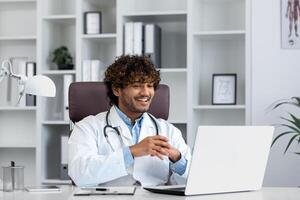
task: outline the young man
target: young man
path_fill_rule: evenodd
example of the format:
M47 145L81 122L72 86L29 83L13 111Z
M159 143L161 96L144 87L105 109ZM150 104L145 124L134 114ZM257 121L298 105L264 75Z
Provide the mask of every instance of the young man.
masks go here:
M185 143L179 130L171 124L162 119L156 119L147 112L156 89L160 81L160 74L148 57L140 56L120 56L106 71L104 81L108 91L108 96L112 106L109 111L97 114L96 116L88 116L76 124L69 140L69 174L73 181L79 186L110 185L127 185L142 184L143 186L150 185L177 184L185 184L186 179L191 156L189 147ZM158 128L158 133L156 133L156 125Z

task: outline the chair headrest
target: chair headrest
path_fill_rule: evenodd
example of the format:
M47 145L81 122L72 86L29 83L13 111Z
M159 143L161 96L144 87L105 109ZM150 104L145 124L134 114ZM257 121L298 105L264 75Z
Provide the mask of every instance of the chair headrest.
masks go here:
M107 90L105 84L102 82L75 82L70 85L69 90L69 114L71 122L77 122L86 117L90 115L95 115L101 112L107 111L110 107L109 103L109 99L107 96ZM167 120L169 115L169 86L162 84L160 84L157 89L154 96L148 112L157 118L161 118Z

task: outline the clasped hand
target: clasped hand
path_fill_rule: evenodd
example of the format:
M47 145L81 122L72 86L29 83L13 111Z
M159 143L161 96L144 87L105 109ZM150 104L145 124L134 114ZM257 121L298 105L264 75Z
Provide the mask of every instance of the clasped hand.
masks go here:
M129 147L133 157L147 156L146 155L156 156L162 160L163 160L163 156L168 156L171 161L175 162L179 160L181 155L179 151L171 146L168 142L168 138L165 137L160 135L155 135L157 136L149 136L144 139L140 142L134 145Z

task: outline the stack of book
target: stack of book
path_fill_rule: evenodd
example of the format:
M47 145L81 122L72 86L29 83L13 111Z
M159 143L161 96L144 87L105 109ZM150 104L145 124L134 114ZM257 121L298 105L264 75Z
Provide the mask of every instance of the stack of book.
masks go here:
M98 60L83 60L82 73L82 81L102 81L104 80L104 76L106 68L106 66L102 61Z
M158 25L154 24L145 24L141 22L127 22L124 26L124 54L131 55L146 55L150 56L151 59L155 66L159 68L161 67L161 29Z

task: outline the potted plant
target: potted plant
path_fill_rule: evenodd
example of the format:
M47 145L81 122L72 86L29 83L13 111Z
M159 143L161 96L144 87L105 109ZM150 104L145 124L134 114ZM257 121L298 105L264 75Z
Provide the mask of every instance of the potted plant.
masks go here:
M287 145L285 149L284 153L286 153L290 146L293 142L297 142L298 145L300 145L300 118L298 118L293 114L289 112L289 116L288 118L284 117L279 117L285 122L281 124L279 124L280 127L284 127L286 129L285 130L275 137L273 141L271 146L273 146L279 138L289 135L291 136ZM277 101L273 107L272 105L272 110L273 110L283 105L290 105L300 108L300 97L291 97L293 98L282 100L281 99L278 103ZM296 154L300 155L300 152L293 152Z
M66 46L62 46L60 47L55 49L52 53L51 57L52 62L53 62L57 65L58 69L62 70L73 69L74 65L73 64L73 60L69 51L67 47Z

